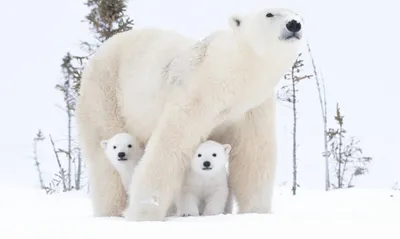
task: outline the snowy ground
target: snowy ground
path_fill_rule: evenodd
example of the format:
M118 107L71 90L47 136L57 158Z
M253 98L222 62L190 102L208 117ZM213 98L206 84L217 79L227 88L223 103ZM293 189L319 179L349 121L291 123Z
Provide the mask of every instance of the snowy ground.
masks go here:
M170 218L165 222L128 222L120 218L91 218L91 207L89 197L83 192L73 192L47 196L41 191L26 189L14 189L2 187L0 200L0 211L2 218L0 225L0 238L112 238L140 238L170 237L177 238L206 238L247 237L268 239L302 237L309 239L346 238L374 238L378 236L383 239L392 238L400 238L400 191L383 190L348 189L328 192L302 191L294 198L287 189L277 188L274 200L274 214L266 215L249 214L245 215L224 215L207 217L187 218Z

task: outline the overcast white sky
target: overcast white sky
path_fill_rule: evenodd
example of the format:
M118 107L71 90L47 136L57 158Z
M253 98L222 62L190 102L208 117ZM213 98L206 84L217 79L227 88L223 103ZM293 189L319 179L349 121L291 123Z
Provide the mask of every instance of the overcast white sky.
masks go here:
M332 124L336 101L340 103L348 132L360 139L365 154L373 157L370 173L356 182L358 187L391 187L395 181L400 181L400 124L400 114L398 105L400 101L398 68L400 49L397 36L396 11L399 7L394 0L368 1L352 1L338 0L333 3L313 0L262 1L258 0L203 0L199 1L179 0L132 0L129 4L128 14L133 18L138 27L155 26L172 29L198 39L219 28L227 27L227 17L233 13L241 13L261 7L276 6L290 7L302 14L306 22L306 28L317 62L326 80L330 119ZM31 140L38 128L42 128L47 135L51 133L55 139L63 137L65 121L63 112L54 105L62 102L62 96L53 88L62 78L60 68L61 59L68 50L77 51L80 40L90 39L87 25L81 22L87 10L82 1L74 0L29 0L11 1L0 0L0 26L2 30L0 49L1 86L0 90L2 115L0 124L2 136L0 142L0 183L30 187L37 184L31 153ZM314 80L302 83L300 91L299 118L299 183L303 188L323 189L322 124ZM278 110L279 156L278 183L291 180L291 111L279 105ZM51 175L54 164L50 144L47 140L39 155L44 158L42 164L47 175Z

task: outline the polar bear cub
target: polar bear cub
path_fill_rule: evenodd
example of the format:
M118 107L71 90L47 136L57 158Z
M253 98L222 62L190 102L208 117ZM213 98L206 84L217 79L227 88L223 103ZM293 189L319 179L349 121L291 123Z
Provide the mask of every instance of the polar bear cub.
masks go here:
M228 175L226 165L228 164L229 154L231 150L231 144L221 144L211 140L209 140L200 144L197 148L194 156L192 160L184 182L182 186L181 194L177 201L177 208L178 216L188 216L211 215L222 214L226 205L229 193L228 182Z
M102 140L100 143L101 147L103 148L108 159L111 164L119 174L121 178L125 191L128 192L134 170L137 164L142 156L144 151L137 142L130 134L126 133L119 133L107 140Z

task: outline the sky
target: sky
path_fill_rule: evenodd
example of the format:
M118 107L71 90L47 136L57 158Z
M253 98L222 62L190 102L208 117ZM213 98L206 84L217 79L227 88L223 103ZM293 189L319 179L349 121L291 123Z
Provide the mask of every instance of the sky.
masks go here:
M396 102L400 102L400 79L397 73L398 57L400 53L399 40L395 36L397 7L394 1L385 0L368 2L339 0L332 2L309 0L264 1L256 0L204 0L200 1L178 0L131 0L127 12L135 21L136 27L152 26L171 29L188 36L200 39L215 30L227 27L227 19L232 14L241 13L266 7L288 7L298 12L305 20L304 29L313 51L317 65L324 77L327 91L329 126L334 126L333 118L336 102L340 103L348 134L358 138L366 156L374 157L369 174L356 181L358 187L381 187L390 188L396 181L400 181L400 137L400 111ZM5 9L0 16L1 37L0 42L0 67L1 71L0 106L2 113L0 128L2 135L0 142L0 183L11 186L32 187L38 185L32 157L32 139L39 128L57 140L65 139L66 114L57 106L63 103L61 94L54 89L55 84L62 82L61 60L67 51L78 52L80 40L90 39L89 27L81 21L88 10L80 0L62 0L10 1L0 0L0 9ZM299 95L299 129L298 133L299 183L302 188L324 189L324 162L321 156L323 149L323 129L315 81L311 80L301 83ZM277 116L277 125L279 152L277 183L291 182L291 153L292 149L291 134L292 117L291 110L278 103ZM46 177L51 177L55 164L53 153L47 139L39 150L39 155Z

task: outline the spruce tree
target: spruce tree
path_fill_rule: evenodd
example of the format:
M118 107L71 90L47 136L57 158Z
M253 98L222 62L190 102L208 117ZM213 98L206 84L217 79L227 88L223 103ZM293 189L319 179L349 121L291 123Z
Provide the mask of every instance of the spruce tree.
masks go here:
M336 179L337 183L332 183L333 188L349 188L354 187L353 182L354 178L358 177L367 173L368 171L367 165L372 161L372 157L364 156L361 147L358 146L360 140L355 140L355 138L347 136L347 132L344 126L344 117L340 110L339 104L337 104L336 109L336 113L334 117L337 124L337 128L330 128L328 132L328 141L330 149L329 152L329 157L331 161L335 164L335 171Z

